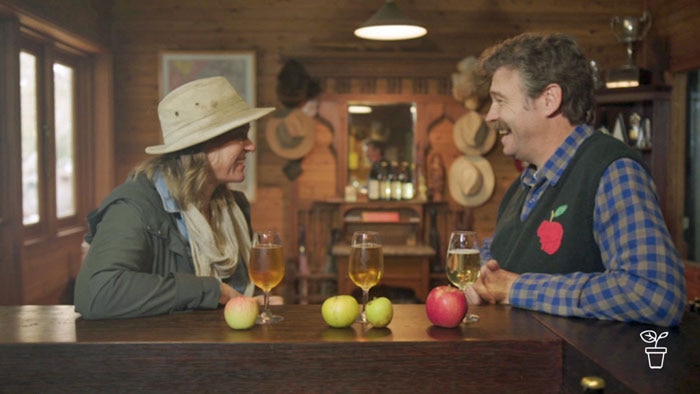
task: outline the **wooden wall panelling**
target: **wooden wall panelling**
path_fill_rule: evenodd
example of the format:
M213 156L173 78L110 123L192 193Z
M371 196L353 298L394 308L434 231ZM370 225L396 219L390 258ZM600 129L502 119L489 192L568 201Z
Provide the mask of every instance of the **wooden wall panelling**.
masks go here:
M694 0L651 0L651 13L656 17L657 33L660 38L664 40L667 51L664 55L667 59L668 69L673 72L689 71L700 67L700 48L697 44L697 38L700 34L700 4Z
M668 141L664 151L661 155L661 160L666 160L665 167L666 171L665 218L671 236L681 256L688 257L687 246L684 235L684 230L686 183L687 176L686 171L687 141L686 122L688 109L687 86L687 75L683 73L674 73L670 101Z
M84 231L76 231L71 233L55 237L49 242L40 239L38 245L25 245L22 261L22 300L24 304L38 304L42 305L61 304L73 304L73 284L82 263L80 246L83 239Z
M687 291L688 299L692 300L700 298L700 263L684 260L685 271Z

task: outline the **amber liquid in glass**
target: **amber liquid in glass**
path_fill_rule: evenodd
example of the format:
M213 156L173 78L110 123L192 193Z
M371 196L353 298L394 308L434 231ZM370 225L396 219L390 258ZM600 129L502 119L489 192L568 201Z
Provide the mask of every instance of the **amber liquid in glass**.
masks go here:
M376 285L381 280L383 269L383 259L382 246L377 244L352 245L349 260L349 276L353 283L365 291Z
M265 292L268 292L282 281L285 273L285 267L281 245L267 244L260 244L252 247L249 265L250 277L254 284Z

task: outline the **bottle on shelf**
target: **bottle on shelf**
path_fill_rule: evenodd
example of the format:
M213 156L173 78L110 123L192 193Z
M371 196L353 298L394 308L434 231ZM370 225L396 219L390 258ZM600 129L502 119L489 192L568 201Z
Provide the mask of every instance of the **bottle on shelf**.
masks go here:
M391 189L391 200L402 200L403 181L405 177L405 173L402 166L399 166L397 162L393 162L392 165L393 171L393 175Z
M386 201L391 199L391 187L393 178L390 167L388 162L382 161L380 169L380 180L379 184L380 188L380 199Z
M378 162L374 162L370 170L368 184L368 200L379 200L380 196L380 182L379 177L380 169L380 165Z
M407 162L403 162L404 174L404 178L402 186L402 200L412 200L414 196L414 185L412 176L413 172L413 168L414 164L409 165Z

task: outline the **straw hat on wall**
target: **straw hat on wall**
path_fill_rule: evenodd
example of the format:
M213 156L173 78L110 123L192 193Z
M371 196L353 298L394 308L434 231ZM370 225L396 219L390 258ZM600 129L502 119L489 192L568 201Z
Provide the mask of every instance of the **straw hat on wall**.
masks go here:
M467 156L465 155L458 158L451 164L448 176L448 182L450 194L454 200L462 206L471 207L480 206L490 199L493 193L495 186L495 176L490 163L487 159L479 156Z
M497 137L496 131L486 123L481 115L474 111L470 111L458 119L453 126L453 136L456 147L463 153L467 155L474 155L481 156L489 152L495 144Z
M293 109L283 109L278 111L267 120L265 131L266 139L272 151L280 157L293 160L303 157L310 152L314 145L315 129L314 121L299 108Z

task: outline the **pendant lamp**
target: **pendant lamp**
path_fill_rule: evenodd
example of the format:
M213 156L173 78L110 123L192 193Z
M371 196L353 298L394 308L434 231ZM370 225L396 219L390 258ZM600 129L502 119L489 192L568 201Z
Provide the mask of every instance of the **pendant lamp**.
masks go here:
M355 36L365 39L372 40L394 41L419 38L427 34L427 29L402 13L393 0L387 0L383 7L377 12L361 26L354 31Z

